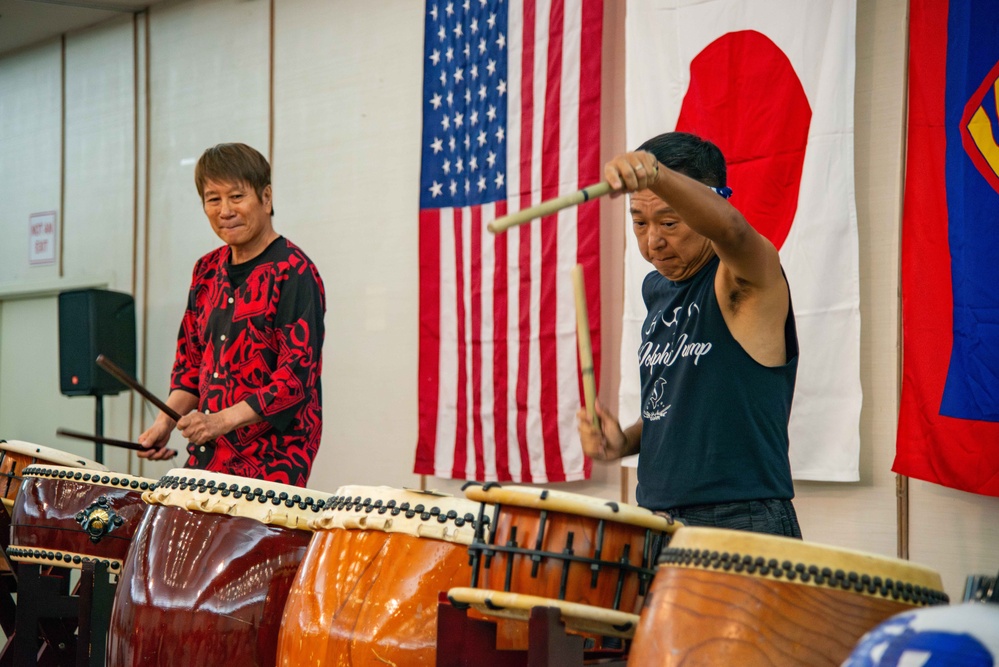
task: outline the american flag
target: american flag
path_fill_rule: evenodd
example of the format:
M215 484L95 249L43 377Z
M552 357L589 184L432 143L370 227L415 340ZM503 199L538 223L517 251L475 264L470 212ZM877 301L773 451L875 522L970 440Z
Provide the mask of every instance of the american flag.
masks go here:
M574 417L582 401L571 269L578 263L583 265L595 369L600 368L599 207L592 202L493 236L485 228L491 220L600 180L600 76L603 0L430 0L426 2L420 224L420 306L419 429L415 473L448 478L542 483L588 479L591 467L579 444Z

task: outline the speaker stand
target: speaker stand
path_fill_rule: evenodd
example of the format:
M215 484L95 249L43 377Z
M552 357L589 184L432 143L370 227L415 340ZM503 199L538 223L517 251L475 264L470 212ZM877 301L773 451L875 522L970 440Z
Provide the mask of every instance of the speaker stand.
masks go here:
M103 395L99 393L95 395L95 436L99 437L103 437L104 414L103 413ZM103 444L99 443L95 443L95 456L94 460L98 463L103 464Z

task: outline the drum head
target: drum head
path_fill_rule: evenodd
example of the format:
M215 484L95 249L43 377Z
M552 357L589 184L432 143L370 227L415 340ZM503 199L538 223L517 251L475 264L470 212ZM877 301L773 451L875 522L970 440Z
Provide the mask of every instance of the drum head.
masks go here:
M807 542L793 538L728 529L701 527L681 527L673 536L669 545L661 554L659 567L687 567L769 578L794 583L843 589L881 597L901 598L914 604L944 604L948 602L939 573L927 567L907 561L845 548Z
M609 500L569 492L514 485L510 486L473 484L465 487L465 495L470 499L482 502L560 512L597 519L603 519L637 526L657 531L673 533L680 524L664 517L660 516L645 508Z
M0 449L36 459L40 463L47 463L64 466L102 471L110 470L103 465L87 458L42 445L16 440L2 440L0 444Z
M435 492L400 489L389 487L345 486L338 489L313 527L317 529L349 529L376 530L471 545L474 537L476 516L481 507L480 503Z
M171 469L160 479L156 490L146 493L143 497L149 504L178 507L191 511L253 518L266 524L301 530L312 530L309 525L333 494L289 485L201 470L183 469Z

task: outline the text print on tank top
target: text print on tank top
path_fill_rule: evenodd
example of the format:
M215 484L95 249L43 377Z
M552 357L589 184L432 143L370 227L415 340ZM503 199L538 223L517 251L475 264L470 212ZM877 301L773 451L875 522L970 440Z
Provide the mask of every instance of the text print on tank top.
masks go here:
M647 319L648 324L642 334L645 339L639 351L640 367L647 367L652 376L658 376L652 391L643 406L642 415L646 420L657 421L665 417L672 404L664 404L666 379L657 367L669 368L681 360L685 363L692 363L695 367L702 357L710 353L713 343L708 340L693 340L688 332L694 328L700 309L699 303L692 303L685 307L675 307L669 312L662 310L656 312L654 317Z

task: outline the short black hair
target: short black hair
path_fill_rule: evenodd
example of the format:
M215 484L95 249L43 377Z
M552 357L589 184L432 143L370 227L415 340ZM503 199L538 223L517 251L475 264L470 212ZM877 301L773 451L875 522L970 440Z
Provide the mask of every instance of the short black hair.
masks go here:
M725 159L720 149L714 144L691 133L674 131L661 134L644 142L638 149L651 153L665 166L710 186L719 187L726 186L727 173Z
M206 149L199 159L195 168L195 183L200 197L204 200L204 189L208 180L223 182L245 183L254 189L258 197L262 201L264 189L271 183L270 165L261 153L248 145L240 143L222 143Z

